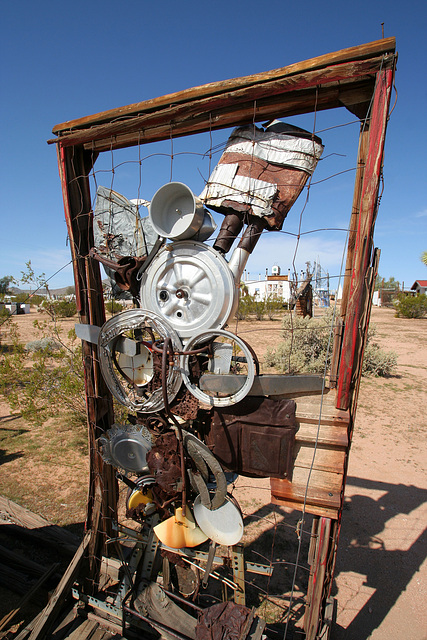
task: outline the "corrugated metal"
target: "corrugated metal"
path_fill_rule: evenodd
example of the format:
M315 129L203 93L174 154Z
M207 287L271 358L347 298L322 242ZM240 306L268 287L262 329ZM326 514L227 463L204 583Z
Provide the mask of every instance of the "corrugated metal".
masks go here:
M209 206L221 206L224 199L230 199L236 202L244 203L250 205L254 214L259 216L271 214L271 204L278 190L276 185L271 183L246 176L237 175L239 164L219 164L212 173L209 182L200 196Z
M313 140L292 135L259 130L261 129L250 127L241 127L234 130L229 139L224 153L240 153L246 155L253 156L274 164L302 170L308 173L312 174L323 151L323 145Z

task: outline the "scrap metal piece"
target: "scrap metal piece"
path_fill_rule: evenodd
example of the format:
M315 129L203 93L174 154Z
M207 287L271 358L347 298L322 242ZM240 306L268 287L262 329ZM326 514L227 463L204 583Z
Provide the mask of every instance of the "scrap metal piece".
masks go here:
M265 374L254 377L253 385L247 393L251 396L281 396L288 395L321 393L324 386L324 381L323 376L315 375L296 375ZM241 387L241 376L230 373L225 375L213 374L210 373L202 375L199 382L199 386L202 391L219 392L230 394L236 393Z
M131 473L143 473L148 471L148 467L146 458L148 453L152 447L151 435L145 427L128 424L124 425L114 424L107 432L106 434L100 437L101 454L105 462Z
M255 375L255 365L252 352L246 343L236 335L226 331L220 330L215 331L208 331L195 336L186 345L186 350L189 351L217 338L216 342L225 341L232 341L233 356L236 362L236 369L242 368L241 357L246 371L243 375L236 375L236 379L240 382L239 388L230 392L227 391L226 387L217 389L211 395L201 389L197 382L192 380L189 363L189 356L184 354L181 358L181 374L185 385L194 396L202 402L209 405L217 407L225 407L239 403L247 394L252 387ZM208 374L207 372L206 376L215 375L216 378L228 377L225 375ZM236 350L243 355L236 356Z
M280 230L288 212L300 194L308 178L312 174L323 151L321 139L307 131L279 121L275 121L263 129L251 125L247 125L234 129L227 143L226 148L200 197L207 206L226 215L230 213L247 214L264 218L267 228Z
M183 443L188 453L194 462L200 474L191 474L190 476L194 481L199 492L202 504L208 509L215 510L222 506L226 500L227 490L227 480L220 464L206 445L193 435L183 430ZM206 484L209 479L209 469L214 476L216 485L214 495L211 500Z
M153 621L162 625L162 636L170 638L166 629L170 627L172 638L176 638L176 632L183 635L188 638L195 640L196 636L195 631L197 622L195 618L185 611L171 600L164 592L158 584L153 582L148 585L144 584L142 589L135 600L134 604L136 611L148 619L147 622ZM156 628L156 624L152 625Z
M213 453L225 470L233 471L244 476L285 478L291 473L295 436L297 429L295 413L296 407L294 399L273 399L266 397L248 396L244 402L232 407L214 408L209 432L204 436Z
M139 258L148 254L155 243L158 237L151 224L149 217L140 218L138 203L134 203L122 195L109 188L99 186L97 190L97 196L93 214L94 222L93 221L94 243L99 254L103 257L117 262L125 256ZM114 272L106 265L104 269L110 279L114 296L118 298L130 298L131 294L117 286L114 276Z
M151 264L142 274L140 297L142 306L165 318L170 325L183 339L191 338L198 332L222 328L234 313L238 303L238 291L232 274L225 259L216 251L209 246L199 242L187 240L171 243L160 250Z
M265 625L265 621L255 615L254 611L242 605L229 601L216 604L205 609L199 616L196 628L196 640L220 640L224 638L228 640L242 640L260 638Z
M182 477L181 472L181 463L179 453L179 444L174 432L169 432L157 438L156 443L152 448L147 456L147 463L151 473L162 490L169 495L176 495L180 489L178 486Z
M145 375L148 371L147 366L146 349L156 340L163 341L167 338L171 339L174 352L182 351L182 344L177 334L164 319L151 311L142 309L132 309L118 314L109 319L102 327L98 338L99 358L102 373L105 381L111 392L117 400L131 409L143 413L150 413L158 411L164 407L163 392L160 376L155 375L145 379ZM116 345L124 344L120 341L132 332L139 335L146 334L145 341L143 336L139 341L145 348L140 360L130 366L129 372L121 371L116 355ZM166 381L168 401L171 402L177 394L182 383L178 365L178 355L173 360L173 364L169 367ZM144 369L142 377L137 369L140 363ZM157 367L154 356L153 368L154 374ZM136 365L135 375L128 375ZM127 359L125 367L129 366ZM161 359L160 354L157 359Z
M91 257L99 262L110 271L114 272L114 279L117 286L123 291L129 291L133 297L138 297L139 291L139 284L137 277L145 261L146 257L121 256L117 262L107 258L99 253L96 247L92 247L89 253L90 257Z
M75 328L76 336L82 340L94 344L98 343L99 336L101 329L99 326L81 323L76 323Z

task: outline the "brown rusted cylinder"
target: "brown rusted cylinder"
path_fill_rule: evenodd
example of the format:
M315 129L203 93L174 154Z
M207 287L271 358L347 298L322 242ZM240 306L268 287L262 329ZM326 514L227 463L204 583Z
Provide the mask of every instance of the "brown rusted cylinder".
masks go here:
M236 213L228 213L225 217L216 240L213 246L214 249L225 254L229 251L234 241L240 232L243 226L243 216Z
M250 254L253 250L261 235L263 230L266 226L264 218L257 218L253 217L250 223L246 228L240 241L237 247L243 249Z

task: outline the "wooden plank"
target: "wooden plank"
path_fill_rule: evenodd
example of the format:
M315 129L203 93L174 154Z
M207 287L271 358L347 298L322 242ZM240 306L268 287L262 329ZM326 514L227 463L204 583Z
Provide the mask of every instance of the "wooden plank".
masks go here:
M318 446L315 451L314 445L302 443L297 443L294 449L294 467L310 468L312 465L315 470L344 474L344 464L346 456L346 450L329 448Z
M9 565L12 565L14 569L24 571L25 575L38 577L43 576L47 568L19 553L17 553L0 545L0 560Z
M86 619L81 619L80 625L69 635L67 637L68 640L90 640L94 635L99 626L97 621Z
M385 62L382 57L359 61L353 61L280 79L195 100L187 104L170 106L152 113L142 113L134 117L123 120L117 119L85 129L78 129L70 133L63 133L59 139L60 146L70 146L106 140L115 148L116 136L134 134L133 144L144 143L151 141L150 131L161 125L167 125L167 137L181 135L181 126L190 125L193 131L205 131L217 126L219 117L231 118L227 126L242 124L242 115L239 111L242 107L247 110L251 121L257 121L266 117L262 110L264 104L273 108L274 115L280 115L288 99L298 111L307 107L312 111L316 101L319 108L331 108L330 99L324 104L316 98L321 95L320 88L335 89L331 95L334 107L339 99L338 91L345 84L359 83L373 77L382 66L392 66L394 58L390 56ZM372 81L371 93L375 83ZM221 121L221 127L226 125Z
M50 640L63 640L63 638L67 638L69 633L71 633L74 629L78 627L78 603L75 603L63 616L60 621L50 635Z
M341 318L345 318L347 306L354 259L354 255L356 243L362 191L364 171L366 162L369 138L369 120L362 123L360 130L357 163L352 210L350 220L345 272L344 273L342 299L340 307Z
M353 367L355 374L355 386L352 398L351 410L354 416L356 411L358 395L361 380L364 351L367 341L367 335L371 314L373 297L378 271L380 255L381 251L377 248L373 251L372 264L367 272L364 291L365 297L361 315L361 323L362 333L365 337L360 343L359 348L355 355Z
M21 595L26 593L30 586L34 585L34 580L30 579L28 575L22 571L13 568L13 567L0 563L0 584L7 589ZM47 591L43 594L37 594L35 598L35 603L41 607L45 605L47 601Z
M93 244L93 231L91 211L91 200L88 174L93 164L94 158L92 154L84 151L81 147L60 150L58 154L59 168L64 200L64 207L73 258L75 283L81 323L101 326L105 321L105 313L99 264L89 258L89 251ZM97 533L91 538L90 559L91 585L95 589L99 573L99 569L106 535L112 535L112 521L116 517L117 487L114 469L103 462L99 449L98 438L113 424L113 412L111 395L101 375L97 353L97 346L84 341L82 345L87 405L89 450L90 454L90 471L87 510L86 527Z
M53 593L48 604L45 608L30 634L29 639L33 640L45 638L47 632L52 625L70 591L73 584L78 574L79 569L92 535L92 531L87 531L85 536L63 576Z
M277 118L281 118L335 108L343 107L340 97L345 89L335 85L327 88L322 87L303 92L298 92L298 96L289 94L285 103L280 95L270 97L257 101L255 106L254 101L233 105L228 109L219 110L212 113L201 112L191 120L186 118L179 122L168 122L148 127L141 132L138 128L135 132L124 134L118 134L112 138L111 136L95 141L84 142L84 148L88 150L107 151L153 142L228 128ZM58 140L50 140L50 144Z
M341 472L330 472L313 469L310 473L310 468L300 467L294 467L291 480L293 486L303 486L305 493L305 489L308 485L309 490L321 489L327 492L330 498L340 493L342 488L342 483L343 477Z
M81 118L68 121L54 126L52 132L55 134L85 126L90 126L122 117L128 117L140 113L156 110L171 105L184 103L193 100L199 100L207 96L251 86L260 83L326 67L332 65L378 56L395 51L395 38L392 37L345 49L286 66L275 70L233 79L211 83L177 92L156 98L109 110Z
M339 362L343 331L343 323L342 318L338 317L336 321L334 328L334 333L332 353L330 370L329 379L329 384L330 388L336 388L337 383Z
M321 505L316 505L308 503L305 507L304 511L306 513L322 517L329 517L333 519L337 519L339 512L339 508L326 507ZM302 512L303 508L303 502L292 500L288 500L283 498L277 497L272 494L271 497L271 503L276 505L285 507L300 511Z
M310 485L308 489L306 482L299 483L285 479L270 478L271 495L276 499L281 499L296 504L303 505L306 499L306 506L321 507L334 510L339 510L341 503L341 499L340 492L337 487L330 487L326 484L322 487Z
M318 425L301 424L300 425L295 437L296 443L306 443L313 444L317 441L321 445L346 448L349 442L347 430L340 427L325 425L321 426L319 430Z
M313 413L309 413L297 412L296 419L298 424L316 424L334 426L342 427L346 428L349 423L349 416L346 414L340 415L326 414L322 413L320 416Z
M42 617L43 613L43 611L41 611L36 617L27 624L24 628L20 630L18 634L14 639L15 640L27 640L28 637L31 632Z
M87 613L88 620L92 620L97 622L100 628L104 629L107 634L114 634L114 638L117 638L117 640L122 637L122 626L111 620L102 617L96 614L91 611ZM134 637L133 634L127 632L126 636L127 635Z
M0 515L1 513L0 525L5 533L10 532L14 535L19 535L21 529L24 535L26 530L34 537L46 544L52 545L69 554L73 554L78 546L79 540L77 536L58 526L52 524L40 516L4 497L0 495Z
M308 394L297 399L297 412L301 410L302 412L307 413L309 412L319 414L321 407L322 409L322 413L331 413L340 415L335 406L335 395L330 389L326 382L323 395L313 394Z
M15 616L20 610L24 606L30 601L40 588L54 573L59 567L59 563L53 563L44 573L29 590L27 586L27 591L24 596L20 601L17 607L4 616L0 621L0 631L2 631L6 626L10 624Z

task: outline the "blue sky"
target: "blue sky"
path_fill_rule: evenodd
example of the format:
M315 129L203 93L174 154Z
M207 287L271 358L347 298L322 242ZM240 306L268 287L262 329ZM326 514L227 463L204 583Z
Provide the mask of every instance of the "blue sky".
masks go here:
M45 0L35 3L18 0L2 5L0 52L1 65L0 242L0 276L11 274L17 278L30 259L35 270L50 276L70 261L54 144L47 146L54 124L206 83L270 70L333 51L379 39L383 21L386 36L396 36L399 57L396 77L397 101L388 126L384 170L385 187L376 227L375 244L381 248L380 274L386 278L393 276L410 288L415 279L427 279L427 270L418 257L427 249L426 146L427 81L425 43L427 31L427 4L423 1L384 1L287 3L282 1L238 2L219 0L215 3L126 0L119 2L89 0L61 3ZM330 274L338 277L352 201L358 129L352 114L342 109L318 114L315 126L325 145L323 160L318 164L303 219L303 230L334 227L344 231L309 233L296 248L294 236L304 204L303 194L288 215L283 233L265 233L246 266L252 278L278 264L283 271L318 260ZM129 198L151 198L157 188L171 179L170 142L125 151L103 154L96 166L95 183L112 187ZM174 141L172 179L185 182L198 195L209 172L209 160L201 156L211 145L208 135ZM70 266L51 279L51 289L73 284ZM287 120L312 131L313 115ZM216 132L212 144L224 144L229 132ZM110 167L117 164L113 182Z

